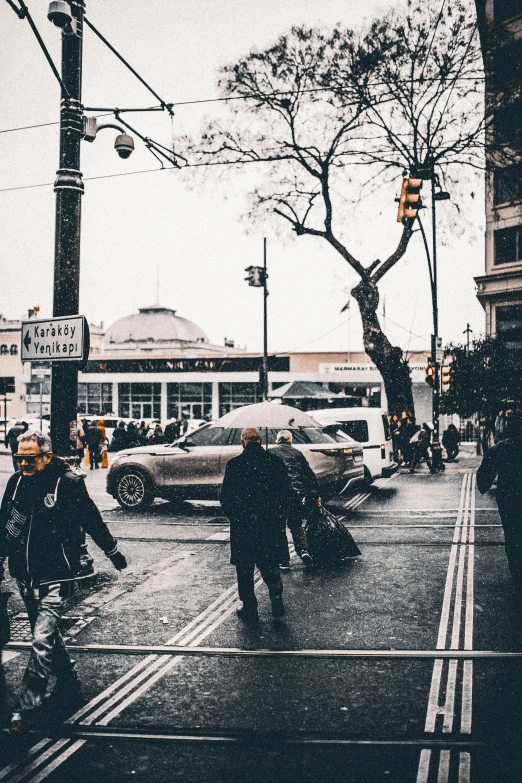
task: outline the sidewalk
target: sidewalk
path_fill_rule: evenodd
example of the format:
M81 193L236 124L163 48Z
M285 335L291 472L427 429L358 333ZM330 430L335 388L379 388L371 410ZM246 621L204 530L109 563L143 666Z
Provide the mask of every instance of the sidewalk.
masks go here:
M444 462L446 474L457 474L465 471L476 470L482 461L482 456L476 456L476 443L465 442L460 445L460 451L456 462L448 463ZM429 469L423 460L415 469L415 474L429 474ZM400 474L409 474L409 468L400 468Z

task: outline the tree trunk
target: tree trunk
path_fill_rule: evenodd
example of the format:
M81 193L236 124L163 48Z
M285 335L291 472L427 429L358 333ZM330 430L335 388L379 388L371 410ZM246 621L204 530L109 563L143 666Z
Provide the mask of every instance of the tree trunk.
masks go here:
M365 351L379 370L383 379L387 400L389 415L400 414L404 411L409 411L415 417L414 405L409 367L400 348L392 345L383 332L377 316L377 310L379 302L379 292L376 284L368 279L363 279L351 292L358 304L361 315L363 327L363 342Z

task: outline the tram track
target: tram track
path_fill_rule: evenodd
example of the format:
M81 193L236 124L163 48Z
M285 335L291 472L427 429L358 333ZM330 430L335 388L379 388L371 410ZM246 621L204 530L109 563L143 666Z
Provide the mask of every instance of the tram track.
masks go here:
M433 659L433 671L426 718L425 737L410 739L360 739L340 737L293 738L293 742L389 745L421 747L416 783L428 783L433 779L440 783L449 783L457 769L458 783L470 783L471 749L482 744L471 739L471 720L473 659L481 657L519 658L522 654L472 650L473 616L474 516L475 477L469 472L463 476L460 501L452 542L440 542L451 548L436 649L425 651L391 650L291 651L235 650L224 648L203 648L200 643L226 620L239 604L235 596L235 585L222 593L213 603L163 646L138 652L146 657L67 720L61 737L46 737L29 749L25 758L0 771L0 781L7 783L38 783L54 773L62 764L88 742L110 739L174 742L203 741L240 741L227 732L196 734L182 730L175 732L108 730L108 724L187 656L194 654L272 656L291 655L305 657L309 654L337 657L388 657L392 658L423 657ZM457 685L461 689L460 708L460 735L458 740L451 736L456 719ZM354 509L368 498L370 493L361 493L348 508ZM82 645L71 645L71 649L82 652ZM199 539L191 543L209 543L209 539ZM256 577L256 590L262 581ZM175 645L178 649L164 650Z
M435 659L432 676L425 723L425 734L451 734L458 719L458 709L460 705L460 734L471 734L472 719L473 658L471 654L473 643L474 560L475 546L475 504L476 476L470 472L463 475L459 507L455 524L447 572L436 648L441 651L450 652L450 656L444 655ZM457 759L453 758L450 750L441 750L438 756L429 748L422 748L420 755L416 783L428 783L433 765L437 771L437 783L449 783L451 771L456 769L458 783L471 783L471 756L469 752L460 752ZM456 650L464 651L464 656L452 654Z

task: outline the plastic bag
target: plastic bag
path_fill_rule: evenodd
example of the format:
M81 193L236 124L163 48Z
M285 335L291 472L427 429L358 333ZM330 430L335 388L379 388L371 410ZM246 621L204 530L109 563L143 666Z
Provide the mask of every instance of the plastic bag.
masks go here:
M10 640L10 623L7 611L7 600L12 593L0 592L0 649L4 647Z
M316 506L305 524L308 547L314 563L319 566L331 566L336 565L349 558L353 558L361 555L359 548L348 530L332 513L322 506Z

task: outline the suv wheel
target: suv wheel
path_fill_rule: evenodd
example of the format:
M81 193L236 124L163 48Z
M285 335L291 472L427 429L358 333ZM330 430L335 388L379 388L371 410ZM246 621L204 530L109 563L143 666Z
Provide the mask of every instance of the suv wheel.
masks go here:
M150 480L142 472L132 469L128 469L120 474L116 481L116 498L121 507L130 510L135 510L148 508L154 500L154 492Z

